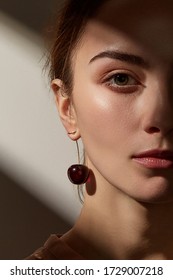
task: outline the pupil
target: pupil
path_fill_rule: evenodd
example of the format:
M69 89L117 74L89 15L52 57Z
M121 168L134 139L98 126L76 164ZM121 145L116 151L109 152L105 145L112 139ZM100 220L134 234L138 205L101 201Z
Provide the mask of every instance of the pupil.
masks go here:
M123 83L123 85L126 84L127 84L128 80L128 79L127 75L121 74L120 74L116 76L116 80L117 84L118 84L122 85Z

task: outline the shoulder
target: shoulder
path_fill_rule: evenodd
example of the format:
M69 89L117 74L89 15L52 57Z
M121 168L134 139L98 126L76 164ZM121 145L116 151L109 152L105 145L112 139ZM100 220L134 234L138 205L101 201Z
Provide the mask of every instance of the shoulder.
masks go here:
M71 248L57 235L56 234L52 234L45 243L42 247L37 250L32 254L28 257L27 256L26 260L58 260L56 259L63 260L81 260L83 259L82 256L81 256Z

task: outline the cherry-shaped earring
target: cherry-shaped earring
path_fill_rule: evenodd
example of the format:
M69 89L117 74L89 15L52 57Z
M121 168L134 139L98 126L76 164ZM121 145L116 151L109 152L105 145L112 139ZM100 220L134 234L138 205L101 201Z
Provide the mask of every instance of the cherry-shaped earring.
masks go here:
M71 182L76 185L81 185L87 182L87 179L88 181L90 171L89 171L88 167L80 163L79 146L77 141L76 141L78 156L78 160L79 164L74 164L71 166L69 168L67 172L68 177ZM73 133L68 133L71 134L75 134Z
M69 168L67 172L69 180L74 184L76 185L80 185L86 183L89 177L89 170L87 166L80 164L75 164L70 167Z

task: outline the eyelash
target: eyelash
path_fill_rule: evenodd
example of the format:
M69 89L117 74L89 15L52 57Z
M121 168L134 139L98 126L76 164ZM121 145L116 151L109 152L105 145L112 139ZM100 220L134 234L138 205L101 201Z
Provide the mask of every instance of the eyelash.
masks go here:
M133 77L131 74L124 72L119 72L112 74L105 78L104 81L105 85L112 89L111 90L119 92L130 93L134 92L137 88L141 84L138 79ZM117 83L116 80L118 77L119 75L119 78L125 78L127 83L127 84L122 85Z

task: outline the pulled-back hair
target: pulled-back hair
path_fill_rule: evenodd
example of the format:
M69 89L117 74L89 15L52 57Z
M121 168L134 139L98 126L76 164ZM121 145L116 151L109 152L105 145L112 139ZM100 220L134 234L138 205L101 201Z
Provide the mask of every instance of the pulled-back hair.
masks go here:
M54 32L54 38L52 46L48 63L49 63L50 67L50 79L58 78L62 80L67 93L72 92L73 84L73 73L71 63L72 54L79 41L81 37L85 27L89 19L92 18L102 4L106 0L70 0L66 2L66 3L59 16L55 25Z

